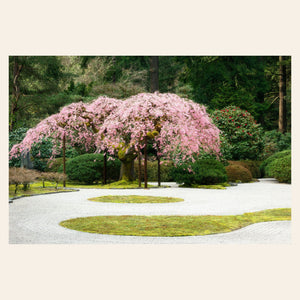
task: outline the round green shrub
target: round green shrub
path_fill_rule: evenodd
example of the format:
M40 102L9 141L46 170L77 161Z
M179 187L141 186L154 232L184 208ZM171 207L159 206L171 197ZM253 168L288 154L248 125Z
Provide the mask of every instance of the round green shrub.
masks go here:
M266 171L266 167L275 160L287 156L291 155L291 150L283 150L285 151L278 152L269 157L261 163L260 168L261 175L262 177L266 177L267 176Z
M66 162L66 173L71 181L75 181L86 184L91 184L98 181L102 180L103 176L103 154L84 154L71 159ZM107 180L111 180L116 181L119 179L120 167L120 160L107 160ZM62 167L61 165L60 170L61 172Z
M172 170L173 177L177 183L182 183L186 186L199 185L208 185L212 184L223 183L227 181L227 177L225 168L221 162L215 159L204 159L200 160L196 160L194 163L188 164L184 164L174 167Z
M243 182L243 183L252 181L252 175L250 171L246 168L240 165L236 165L232 164L234 165L225 166L229 182L234 182L239 181Z
M221 145L221 153L224 152L228 159L237 160L243 160L247 159L254 160L259 156L263 149L263 133L261 125L256 123L252 115L247 111L234 106L229 106L223 109L214 111L211 116L217 127L221 130L224 141ZM230 155L227 153L230 152Z
M260 170L259 167L259 163L256 161L247 160L244 160L240 161L229 161L229 164L232 165L238 165L242 166L246 168L250 171L253 178L260 178L261 176Z
M266 174L266 176L276 178L279 182L286 183L291 183L291 155L287 155L285 156L274 160L266 166L265 170Z

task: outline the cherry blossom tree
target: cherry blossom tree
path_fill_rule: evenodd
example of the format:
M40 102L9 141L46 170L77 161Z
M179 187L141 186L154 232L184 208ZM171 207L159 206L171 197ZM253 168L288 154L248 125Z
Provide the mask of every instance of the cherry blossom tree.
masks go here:
M34 144L39 142L44 138L51 138L53 143L52 154L53 157L59 154L63 148L64 153L66 141L70 145L83 147L87 152L92 149L96 150L95 145L96 137L101 126L107 116L118 106L119 100L106 97L99 97L98 99L86 104L81 102L75 103L63 107L59 113L52 115L42 121L35 127L29 130L21 143L13 146L10 152L10 157L16 157L27 151L29 151ZM65 158L64 160L64 172L65 170Z
M131 97L124 101L107 117L102 125L96 138L96 144L99 150L107 149L110 154L118 157L122 161L121 175L121 179L130 181L134 179L133 168L133 161L146 146L148 141L152 140L154 149L156 149L158 156L174 160L175 164L181 161L193 160L193 155L202 151L217 154L219 153L219 130L212 122L206 111L205 107L195 103L191 100L183 99L174 94L148 93L142 93Z

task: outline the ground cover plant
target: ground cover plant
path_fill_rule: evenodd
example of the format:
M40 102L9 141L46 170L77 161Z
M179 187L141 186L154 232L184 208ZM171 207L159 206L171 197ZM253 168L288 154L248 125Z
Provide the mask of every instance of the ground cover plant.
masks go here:
M60 225L70 229L92 233L117 235L136 236L157 236L162 237L189 236L204 235L229 232L259 222L264 222L286 220L291 220L291 209L287 208L273 209L239 215L225 216L206 215L202 216L98 216L72 219L60 222Z
M88 200L98 202L102 202L123 203L160 203L179 202L184 201L182 198L166 197L146 196L134 195L125 195L127 196L121 195L122 196L118 195L111 196L113 195L107 195L109 196L105 196L89 198Z

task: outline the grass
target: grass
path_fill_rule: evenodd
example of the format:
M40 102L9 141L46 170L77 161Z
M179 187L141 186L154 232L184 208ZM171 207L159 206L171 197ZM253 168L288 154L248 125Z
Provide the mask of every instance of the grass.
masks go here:
M183 184L178 187L187 188L191 188L208 189L226 189L226 187L231 186L227 183L219 183L221 184L209 185L199 185L193 184L190 186Z
M30 196L40 194L52 193L63 192L73 191L74 190L63 189L61 184L58 189L54 189L56 184L49 182L45 182L45 188L42 187L42 183L41 181L30 184L30 189L24 191L21 184L18 188L18 190L16 194L15 191L15 185L9 185L9 198L18 197Z
M255 223L262 222L287 220L291 220L291 208L284 208L282 209L273 209L260 211L252 213L246 213L241 215L221 216L210 215L200 216L98 216L72 219L60 222L60 226L79 231L101 234L133 236L151 236L164 237L187 236L196 236L230 232Z
M185 201L181 198L165 197L145 196L132 195L124 196L118 196L107 195L109 196L104 196L91 198L87 199L91 201L102 202L125 203L161 203L178 202Z

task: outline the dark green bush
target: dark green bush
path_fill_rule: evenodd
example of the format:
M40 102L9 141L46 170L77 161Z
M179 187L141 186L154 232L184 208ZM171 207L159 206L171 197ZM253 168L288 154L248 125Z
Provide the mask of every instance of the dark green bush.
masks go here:
M227 177L225 168L221 162L217 160L213 159L203 159L201 160L197 160L193 163L189 164L184 164L177 166L172 169L173 177L177 183L182 183L187 186L192 186L193 184L200 185L208 185L213 184L222 183L227 181Z
M225 167L227 174L229 183L230 182L234 182L239 181L243 182L243 183L252 181L252 175L250 171L246 168L240 165L230 165Z
M286 156L291 155L291 150L286 150L284 151L278 152L269 157L261 163L260 168L261 175L262 177L266 177L266 167L275 160L281 158L285 157Z
M52 160L47 162L47 165L45 169L46 172L58 172L60 169L61 173L63 169L62 165L63 167L63 158L61 157L57 157L59 158L56 158ZM70 159L66 158L66 162Z
M91 184L94 182L99 182L103 177L103 154L84 154L68 160L66 164L66 172L70 180L80 182L80 183ZM119 179L120 165L120 161L116 159L117 160L107 160L107 180L111 180L115 181ZM62 165L59 170L62 171Z
M264 134L264 139L263 137L264 143L264 147L263 151L260 156L261 161L266 159L277 152L280 152L286 150L290 150L291 148L291 133L283 133L276 131L278 130L273 130L271 131L266 131Z
M172 171L173 165L174 165L172 161L161 161L160 168L160 172L161 182L169 182L174 180L172 176ZM155 161L148 161L147 164L147 175L148 181L157 181L158 179L158 163L155 159ZM138 178L138 161L136 160L134 164L134 169L136 178ZM141 169L141 179L143 182L144 178L144 163L142 160Z
M285 155L285 156L274 160L266 166L265 170L266 174L266 176L275 178L280 182L287 183L291 183L291 156L290 154L289 155Z

